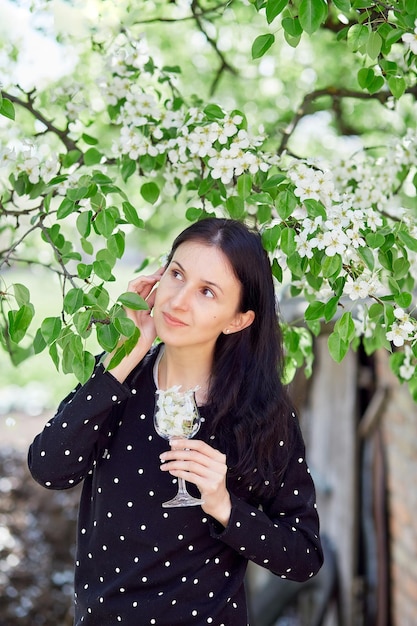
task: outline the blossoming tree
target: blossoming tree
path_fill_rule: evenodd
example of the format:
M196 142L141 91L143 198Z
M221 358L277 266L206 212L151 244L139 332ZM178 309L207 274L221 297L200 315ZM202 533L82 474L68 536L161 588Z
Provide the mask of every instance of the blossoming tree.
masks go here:
M261 232L281 297L299 298L303 305L302 319L283 322L288 379L298 367L312 368L312 337L319 334L323 323L335 322L327 344L336 362L361 343L368 354L382 347L392 352L391 368L417 399L417 325L414 315L417 268L416 174L417 154L416 108L417 4L412 0L338 0L164 1L147 3L139 9L128 0L115 4L105 0L75 1L67 4L83 23L82 34L47 26L74 58L72 72L56 81L26 89L14 84L12 71L2 87L0 153L0 264L3 269L36 262L48 268L62 297L62 313L34 324L35 311L28 286L1 278L1 344L15 364L46 349L57 367L85 381L95 366L90 344L92 334L103 350L118 348L115 363L137 342L138 331L123 309L147 307L138 295L123 292L113 301L108 293L115 266L125 254L126 239L133 230L147 228L149 217L157 211L168 219L173 209L191 222L209 215L225 215L246 221ZM329 116L329 146L315 138L313 150L300 129L313 128L323 111ZM40 1L23 3L45 24L58 3ZM200 73L185 41L203 42L199 62L206 69ZM279 93L261 93L260 82L276 85L279 76ZM18 58L18 50L6 42L7 59ZM335 139L354 136L351 151Z

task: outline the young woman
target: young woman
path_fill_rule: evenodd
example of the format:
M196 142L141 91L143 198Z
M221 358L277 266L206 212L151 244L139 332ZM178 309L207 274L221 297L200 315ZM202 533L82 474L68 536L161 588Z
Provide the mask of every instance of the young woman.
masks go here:
M282 354L271 268L259 236L235 220L208 218L190 226L175 239L166 267L154 274L132 280L128 289L147 299L149 311L126 311L140 329L140 338L133 352L112 370L106 369L111 354L100 362L90 380L72 392L30 447L28 464L35 479L49 489L66 489L84 480L80 505L75 580L75 625L113 626L180 625L247 626L248 620L243 578L249 559L283 577L301 582L315 575L323 562L314 487L307 464L298 422L281 381ZM198 388L195 396L204 420L196 439L173 439L171 446L154 431L155 392L179 385L184 390ZM177 478L184 478L194 495L202 494L202 506L164 509L161 504L175 494Z

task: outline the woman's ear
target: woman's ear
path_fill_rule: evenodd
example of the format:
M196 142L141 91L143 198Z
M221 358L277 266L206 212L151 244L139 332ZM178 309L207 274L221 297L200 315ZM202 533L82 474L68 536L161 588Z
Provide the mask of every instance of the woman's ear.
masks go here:
M233 320L227 327L223 332L226 334L230 334L238 332L246 328L252 324L255 318L255 313L251 309L247 311L238 313Z

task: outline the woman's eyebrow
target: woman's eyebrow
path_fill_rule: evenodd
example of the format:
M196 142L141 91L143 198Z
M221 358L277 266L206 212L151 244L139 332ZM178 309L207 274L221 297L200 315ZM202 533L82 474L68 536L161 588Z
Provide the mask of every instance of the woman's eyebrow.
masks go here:
M222 288L216 283L215 282L203 279L201 279L201 282L209 286L212 286L218 289L222 294L224 293ZM173 261L172 262L178 265L182 272L186 273L186 271L184 267L178 261L173 259Z

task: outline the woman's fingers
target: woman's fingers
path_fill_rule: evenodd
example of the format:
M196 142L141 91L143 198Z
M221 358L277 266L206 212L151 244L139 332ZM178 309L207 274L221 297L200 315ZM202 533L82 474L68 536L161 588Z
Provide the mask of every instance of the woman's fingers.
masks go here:
M230 495L227 489L226 482L227 467L226 456L200 440L177 440L172 441L172 447L170 451L163 453L160 457L162 462L161 470L170 472L174 476L182 478L196 485L200 492L203 500L202 509L219 521L223 526L227 526L230 517L232 505Z
M170 451L163 453L160 458L163 463L161 467L162 471L179 472L187 472L187 480L196 484L200 490L216 488L220 484L224 484L227 471L226 456L203 442L198 440L175 440Z

